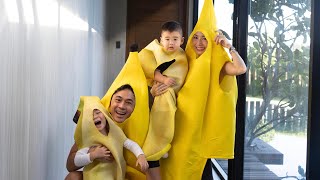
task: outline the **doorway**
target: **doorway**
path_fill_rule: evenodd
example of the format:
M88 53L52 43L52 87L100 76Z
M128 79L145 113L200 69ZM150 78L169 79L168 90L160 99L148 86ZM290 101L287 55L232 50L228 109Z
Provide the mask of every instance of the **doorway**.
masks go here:
M155 39L159 39L160 35L160 31L161 27L164 22L174 20L180 22L182 26L184 35L182 36L187 37L187 7L188 9L187 1L183 0L152 0L154 1L146 0L137 0L133 1L127 1L127 29L126 52L126 56L128 56L129 50L130 45L137 43L140 50L148 44Z

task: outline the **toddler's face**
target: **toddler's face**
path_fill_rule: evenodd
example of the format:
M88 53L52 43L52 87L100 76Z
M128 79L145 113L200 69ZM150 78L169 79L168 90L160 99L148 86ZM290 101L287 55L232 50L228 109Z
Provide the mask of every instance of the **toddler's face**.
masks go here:
M103 113L99 110L98 109L94 109L93 112L93 120L95 125L100 132L104 132L105 131L106 123L106 118Z
M161 33L160 42L166 51L169 52L173 52L177 51L182 44L183 44L184 40L184 39L180 33L181 32L175 31L171 32L167 31L164 31Z

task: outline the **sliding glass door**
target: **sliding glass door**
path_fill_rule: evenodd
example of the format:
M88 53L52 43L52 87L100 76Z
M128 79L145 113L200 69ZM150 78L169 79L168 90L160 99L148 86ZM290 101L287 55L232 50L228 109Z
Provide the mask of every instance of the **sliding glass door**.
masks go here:
M310 30L311 0L279 1L281 0L273 1L270 0L262 1L255 0L250 2L250 10L248 18L248 37L247 60L248 69L247 76L246 99L245 142L244 147L244 179L300 179L305 177L306 165L307 135L308 103L309 70L310 48Z
M253 0L246 1L224 0L214 1L218 27L228 34L237 48L240 54L245 55L248 70L244 78L238 82L239 89L238 113L237 126L236 159L230 162L219 159L213 160L215 171L220 171L220 179L228 179L228 172L231 179L306 179L306 174L308 113L310 52L311 0L295 0L275 1L267 0L263 1ZM198 0L198 12L201 12L203 0Z

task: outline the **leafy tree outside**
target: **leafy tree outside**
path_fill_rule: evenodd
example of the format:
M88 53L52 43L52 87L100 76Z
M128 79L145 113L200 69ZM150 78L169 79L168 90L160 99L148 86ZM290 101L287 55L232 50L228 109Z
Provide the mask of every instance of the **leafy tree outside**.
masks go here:
M255 105L255 115L248 114L246 122L246 128L247 146L251 145L254 139L273 130L287 131L290 132L294 129L303 132L307 131L306 130L308 99L307 99L309 75L309 54L310 24L311 0L253 0L251 2L250 23L251 25L248 30L249 39L248 52L248 76L247 95L253 97L261 98L260 103Z

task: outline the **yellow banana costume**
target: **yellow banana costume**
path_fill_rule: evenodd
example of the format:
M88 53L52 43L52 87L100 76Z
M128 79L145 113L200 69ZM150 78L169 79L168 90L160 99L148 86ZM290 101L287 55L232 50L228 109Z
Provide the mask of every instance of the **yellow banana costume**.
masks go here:
M86 166L83 171L83 176L85 180L97 180L101 179L112 180L123 180L125 176L125 172L126 168L125 161L123 155L123 146L124 142L127 138L123 132L113 121L110 115L105 108L101 103L99 98L95 96L82 96L80 99L80 103L82 108L81 113L76 129L74 137L77 145L79 149L99 144L106 146L111 152L113 154L114 160L112 163L103 163L95 161ZM93 121L93 109L99 109L105 116L110 129L108 135L106 136L99 132L95 125Z
M150 112L150 119L149 130L147 135L146 140L142 148L146 156L149 161L155 161L160 159L164 154L168 152L171 147L171 142L173 138L174 134L175 119L176 105L176 94L181 88L184 82L188 69L188 64L185 53L181 48L173 53L169 53L165 51L158 41L159 40L155 40L148 45L139 53L139 57L142 67L149 82L149 85L152 85L152 81L154 77L154 73L157 67L164 64L169 62L174 59L176 60L161 73L176 80L176 85L169 88L167 92L161 95L154 98L154 102Z
M225 76L219 83L219 77L222 67L227 61L231 61L227 54L221 45L215 45L214 40L217 28L212 0L205 0L200 17L193 31L189 37L186 48L186 52L189 63L189 70L184 85L179 92L177 98L177 106L175 130L175 135L172 143L172 147L169 152L170 156L166 159L161 160L162 179L169 180L201 179L202 174L207 158L225 158L230 159L234 157L235 111L237 96L237 86L235 76ZM199 31L202 32L208 41L208 45L206 50L200 57L196 58L196 54L193 49L192 40L194 34Z
M148 93L147 82L143 71L139 61L137 52L131 52L125 64L120 72L104 96L101 101L105 108L108 108L110 103L111 97L115 90L122 85L126 84L130 84L134 90L136 102L134 111L131 115L126 121L121 124L117 123L118 126L121 127L124 132L128 138L138 143L141 148L146 137L148 131L149 121L149 116ZM142 180L146 178L145 176L135 164L136 162L136 157L129 151L125 149L124 152L124 156L127 163L127 169L126 178L132 180Z

